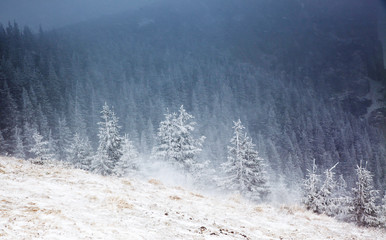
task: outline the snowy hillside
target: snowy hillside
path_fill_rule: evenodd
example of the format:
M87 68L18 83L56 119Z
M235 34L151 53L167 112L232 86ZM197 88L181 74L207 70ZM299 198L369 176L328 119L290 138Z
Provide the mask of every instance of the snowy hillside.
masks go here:
M0 163L0 239L385 239L386 232L382 230L359 228L352 224L338 222L328 217L315 215L299 207L260 205L251 204L237 196L219 197L210 197L178 187L165 185L156 179L142 180L127 178L104 177L80 170L63 167L34 165L26 161L2 157Z

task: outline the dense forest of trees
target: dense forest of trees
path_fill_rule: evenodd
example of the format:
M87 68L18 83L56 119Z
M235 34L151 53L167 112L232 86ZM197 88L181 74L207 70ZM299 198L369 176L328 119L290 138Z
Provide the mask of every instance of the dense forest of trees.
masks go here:
M374 226L385 223L386 203L386 140L379 124L372 122L366 108L380 103L363 97L375 86L380 86L382 75L377 62L369 59L374 49L361 48L360 31L350 33L347 40L343 30L323 29L322 13L309 4L289 3L285 11L281 5L258 3L255 7L263 7L268 13L255 18L260 25L259 32L244 26L247 18L257 13L236 2L235 11L246 12L243 16L231 16L232 21L223 19L230 0L210 14L197 7L167 10L168 17L153 9L141 10L129 16L118 16L47 32L40 30L35 34L27 27L21 27L16 23L0 24L0 154L29 159L38 164L54 159L72 163L75 167L105 175L124 176L141 168L141 162L163 161L193 178L195 184L211 185L238 192L254 201L269 200L273 185L291 189L303 186L303 202L308 209L344 220L353 220L362 225ZM289 19L288 10L310 21L295 31L280 31L283 16L280 21L268 14L273 9ZM288 20L289 29L297 27L296 18ZM353 4L351 14L355 16L360 6ZM370 26L365 41L371 42L372 32ZM336 23L344 29L348 23L344 21ZM307 36L311 28L316 38ZM224 26L230 31L219 31ZM177 12L182 10L184 19ZM373 16L366 23L374 21Z
M100 39L87 46L85 42L75 36L65 37L56 32L40 32L34 35L26 26L22 31L16 23L0 27L0 52L1 56L0 73L1 114L0 125L0 152L29 158L37 156L30 148L34 143L34 134L38 133L49 146L57 159L64 160L74 159L66 149L73 141L74 135L91 142L89 148L98 148L98 124L101 109L105 102L113 106L122 127L120 131L127 134L142 156L149 156L156 143L156 130L168 108L173 112L182 105L195 117L197 133L206 137L200 158L210 160L214 168L226 160L228 143L232 133L232 121L241 118L255 143L260 156L267 161L270 174L282 175L291 180L288 184L298 184L315 158L318 165L327 168L338 162L337 172L344 175L349 187L355 184L355 167L361 159L367 161L369 170L374 174L375 186L379 189L385 188L385 144L379 129L368 124L366 119L357 117L342 109L339 99L325 99L310 82L293 79L276 72L271 72L232 58L228 53L199 42L191 43L183 37L172 46L157 46L146 41L138 41L129 33L116 39L112 45ZM179 44L186 44L189 48L180 49Z

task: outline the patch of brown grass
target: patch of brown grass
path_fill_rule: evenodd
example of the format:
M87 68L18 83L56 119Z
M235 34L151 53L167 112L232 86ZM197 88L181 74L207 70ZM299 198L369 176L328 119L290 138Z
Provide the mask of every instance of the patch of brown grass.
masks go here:
M191 195L192 195L199 198L204 198L204 196L200 194L196 193L191 193Z
M159 186L157 185L162 185L162 183L158 180L154 179L150 179L148 182L151 184L155 185Z
M182 199L178 196L174 196L176 195L172 196L170 196L168 197L172 200L180 200Z
M127 180L123 179L125 180L122 180L122 182L123 184L128 186L132 186L131 182Z
M129 203L124 199L119 197L110 197L108 200L109 203L113 205L118 209L133 209L134 207L134 205Z
M258 206L254 208L254 211L260 213L264 212L264 209L260 206Z

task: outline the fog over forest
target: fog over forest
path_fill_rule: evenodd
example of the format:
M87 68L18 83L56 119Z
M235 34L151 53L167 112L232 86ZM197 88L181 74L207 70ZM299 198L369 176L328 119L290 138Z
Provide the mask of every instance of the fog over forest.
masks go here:
M48 158L71 163L80 168L106 175L129 175L138 170L165 179L173 175L176 181L184 180L189 172L192 184L212 188L233 186L229 179L238 174L253 178L246 186L235 186L236 190L248 192L244 196L261 201L280 197L275 188L294 190L286 198L296 198L301 195L300 189L315 163L315 173L324 176L325 170L334 168L334 177L344 179L347 190L356 186L358 164L371 172L374 187L382 197L386 189L386 76L385 63L386 35L386 5L381 1L353 0L277 0L204 0L94 1L2 0L0 6L0 154L43 161ZM245 165L252 173L239 171L234 163L243 153ZM171 174L176 168L180 175Z

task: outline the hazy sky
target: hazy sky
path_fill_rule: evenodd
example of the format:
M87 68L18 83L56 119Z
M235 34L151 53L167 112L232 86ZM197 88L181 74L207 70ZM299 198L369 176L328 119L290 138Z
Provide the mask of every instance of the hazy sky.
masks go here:
M38 28L40 23L44 29L49 29L66 25L106 15L122 12L145 5L154 1L152 0L0 0L0 22L6 25L8 21L14 22L14 20L21 25L27 25L34 29Z

